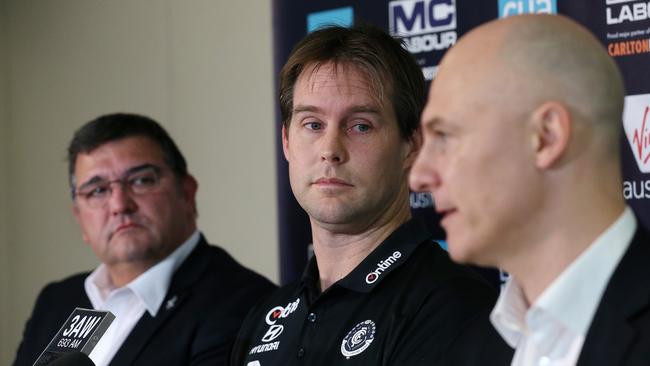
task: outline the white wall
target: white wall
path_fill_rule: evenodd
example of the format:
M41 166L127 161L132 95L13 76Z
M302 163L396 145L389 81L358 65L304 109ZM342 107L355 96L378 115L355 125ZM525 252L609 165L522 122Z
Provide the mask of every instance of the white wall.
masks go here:
M0 314L2 314L1 318L9 318L8 307L10 294L8 290L9 281L8 278L10 273L9 268L7 234L7 212L8 208L6 199L8 195L7 176L8 151L7 146L7 121L8 117L7 104L7 75L6 58L2 56L7 54L6 33L6 4L5 0L0 0ZM8 329L4 325L5 321L0 320L0 364L8 364L7 360L1 356L13 351L6 347L13 342L14 335L10 334Z
M12 294L1 314L5 338L0 338L0 365L10 362L36 295L45 283L95 266L97 262L88 248L84 246L70 211L71 206L66 181L65 149L74 130L87 121L101 114L118 111L138 112L157 118L170 132L187 158L190 170L199 180L199 225L209 240L222 246L242 262L277 281L277 243L274 156L274 105L270 1L82 0L0 0L6 4L6 22L0 19L0 147L7 150L8 161L0 160L0 192L10 192L5 204L0 197L0 236L0 257L9 259L10 265L0 262L2 278L9 278L9 283L0 282L1 294ZM7 44L3 48L1 28L6 23ZM5 99L2 90L3 69L7 78ZM3 100L7 101L7 113L2 113Z

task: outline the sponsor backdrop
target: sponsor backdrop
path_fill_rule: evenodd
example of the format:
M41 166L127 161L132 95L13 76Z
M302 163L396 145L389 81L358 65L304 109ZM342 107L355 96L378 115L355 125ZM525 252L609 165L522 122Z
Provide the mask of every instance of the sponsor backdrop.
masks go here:
M624 196L646 226L650 223L650 150L650 66L650 2L641 0L377 0L370 1L357 0L273 0L275 69L278 72L287 59L292 47L306 34L320 27L331 24L349 26L360 22L373 23L401 39L420 65L428 84L435 76L440 58L464 33L482 23L492 19L526 13L558 13L567 15L591 29L622 68L627 88L626 106L622 121L624 132L622 147L624 183L622 188ZM288 180L287 167L280 142L280 118L276 103L279 216L281 282L285 284L299 278L311 253L311 236L308 218L293 197ZM414 216L426 223L443 240L444 233L438 226L432 200L428 194L411 193L410 201Z

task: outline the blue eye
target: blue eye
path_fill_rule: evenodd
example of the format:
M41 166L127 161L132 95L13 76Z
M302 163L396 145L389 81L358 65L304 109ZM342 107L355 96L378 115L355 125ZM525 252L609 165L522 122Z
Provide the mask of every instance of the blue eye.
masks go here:
M304 125L307 129L314 130L318 130L322 129L322 123L318 122L307 122L309 123L305 123Z
M362 133L368 132L371 128L371 126L367 124L361 123L357 124L355 124L352 128L354 131Z

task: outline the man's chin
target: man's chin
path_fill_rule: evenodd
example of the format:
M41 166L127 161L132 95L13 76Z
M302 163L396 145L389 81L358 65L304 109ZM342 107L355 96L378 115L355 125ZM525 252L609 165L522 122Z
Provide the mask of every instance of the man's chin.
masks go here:
M470 264L474 265L475 258L473 251L467 242L461 240L457 240L453 238L450 234L447 239L448 251L451 259L455 262L462 264Z
M152 238L147 233L142 230L137 231L135 230L130 230L126 231L121 231L112 236L108 244L112 252L117 253L130 253L145 252L149 250L148 248L152 246Z
M139 247L114 247L105 257L110 263L117 264L134 264L147 263L152 261L154 256L152 252L149 248Z
M486 252L477 251L475 246L471 246L466 243L458 243L458 244L447 241L450 258L457 263L465 265L469 265L487 268L497 268L491 256L486 255Z

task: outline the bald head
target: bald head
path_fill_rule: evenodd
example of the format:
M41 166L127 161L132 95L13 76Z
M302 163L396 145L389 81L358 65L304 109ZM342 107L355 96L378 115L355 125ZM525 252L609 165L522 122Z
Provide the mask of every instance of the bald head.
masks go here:
M558 228L591 228L580 232L591 233L600 229L622 211L624 203L621 192L619 146L620 122L624 92L619 70L598 41L580 25L562 16L528 15L497 20L480 26L463 37L444 57L432 86L422 117L423 147L411 172L410 181L412 190L432 192L437 209L443 216L441 223L446 232L452 258L459 261L506 268L511 258L521 258L537 253L529 249L536 244L543 248L550 232ZM575 239L570 233L557 234ZM583 220L581 227L576 218Z
M617 156L618 137L623 106L624 91L623 82L618 68L599 41L585 28L564 16L552 15L521 15L489 22L471 31L452 48L441 64L441 77L445 78L444 69L448 67L450 72L471 72L475 78L474 82L480 83L487 95L491 94L499 100L506 98L522 113L530 111L545 101L556 101L563 104L577 123L586 122L593 124L597 133L601 131L610 152Z

